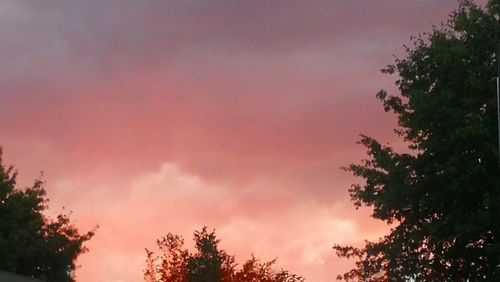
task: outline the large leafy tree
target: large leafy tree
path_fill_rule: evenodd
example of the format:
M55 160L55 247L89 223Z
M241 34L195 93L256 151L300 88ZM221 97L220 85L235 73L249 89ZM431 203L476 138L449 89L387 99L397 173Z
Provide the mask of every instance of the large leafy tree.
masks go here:
M16 188L16 181L17 173L12 166L5 166L2 162L2 152L0 147L0 269L50 281L74 281L74 271L76 267L75 261L79 255L88 250L82 245L94 235L92 231L81 235L77 228L71 224L68 214L60 214L55 219L47 217L44 212L47 208L47 200L43 182L37 179L32 186L22 189Z
M239 269L233 256L227 254L224 250L220 250L218 246L219 242L214 231L208 232L206 226L200 231L195 231L194 237L196 252L191 254L184 246L184 241L182 237L170 233L158 240L157 241L157 246L160 251L160 255L155 255L155 253L146 249L147 257L146 261L147 265L144 274L145 281L150 282L256 282L301 282L305 280L301 277L290 273L284 270L275 271L273 267L275 260L268 262L262 263L254 257L248 260Z
M360 143L366 147L369 158L362 163L351 165L345 169L364 179L362 184L352 185L350 192L355 206L368 206L373 208L373 217L389 223L391 227L389 234L375 242L368 242L361 248L338 245L334 248L340 256L357 258L356 267L338 278L348 281L500 281L500 178L495 86L492 78L497 76L498 47L500 26L499 21L500 1L489 1L485 10L471 1L461 1L458 9L451 14L447 22L413 39L413 45L407 48L406 57L398 59L383 71L389 74L398 74L399 78L396 83L400 93L392 96L381 90L377 95L387 111L395 113L399 122L396 132L410 147L404 152L397 152L388 145L382 145L373 138L363 135Z

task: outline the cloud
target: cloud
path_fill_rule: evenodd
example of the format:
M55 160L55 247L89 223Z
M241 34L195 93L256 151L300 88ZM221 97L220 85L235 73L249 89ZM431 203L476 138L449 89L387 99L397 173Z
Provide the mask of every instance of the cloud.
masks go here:
M392 54L400 54L410 35L430 29L430 22L438 24L456 5L456 1L275 1L90 1L53 1L49 3L22 1L1 1L0 6L0 142L4 147L6 160L18 166L24 184L28 183L44 169L51 205L57 211L62 205L74 211L80 227L89 229L96 223L102 226L90 245L92 251L81 258L80 281L138 281L143 249L165 232L172 231L190 238L192 230L205 224L217 228L225 247L244 259L253 252L261 258L279 257L285 267L312 277L312 281L329 281L333 271L347 265L335 259L331 245L348 237L353 242L379 234L384 228L368 220L369 210L354 213L346 189L355 179L339 171L339 167L364 158L363 149L355 145L359 133L365 133L386 142L395 140L391 130L396 124L394 118L384 112L373 96L382 87L394 92L393 78L380 74L378 69L393 61Z
M78 272L79 279L86 281L99 277L108 281L136 281L140 279L144 258L144 247L152 248L156 239L169 232L183 235L189 244L193 231L205 225L215 229L222 241L222 247L235 254L240 263L254 253L257 257L267 260L279 257L279 266L310 277L316 282L327 278L316 272L318 268L332 275L344 269L333 264L334 254L331 247L334 243L359 243L362 239L379 235L384 228L380 227L367 233L360 230L358 222L347 216L351 208L342 204L332 205L323 205L310 200L297 200L294 195L283 201L274 190L280 191L280 187L269 191L268 186L252 185L245 187L236 187L227 183L216 183L204 180L198 176L187 174L171 163L164 163L158 170L134 176L128 183L90 183L72 180L55 183L51 191L52 206L58 206L73 195L80 194L72 202L73 217L78 219L78 225L87 228L98 222L100 227L95 238L88 243L91 252L81 257L79 261L82 267ZM262 196L262 201L247 199L249 191Z
M431 1L400 1L383 4L372 2L348 2L340 4L334 1L286 2L253 1L249 3L236 3L229 1L212 1L196 2L174 1L164 2L102 1L34 3L21 1L4 1L0 18L0 56L7 68L0 68L1 77L7 85L16 89L28 82L32 84L55 85L53 90L63 96L83 95L70 87L69 91L61 91L60 85L84 86L88 84L106 85L114 81L123 79L127 82L144 73L148 76L170 76L174 73L189 71L190 83L202 76L213 74L215 69L229 74L237 70L239 75L252 65L258 66L260 71L279 62L305 56L304 63L309 67L293 69L317 74L340 74L347 67L355 66L360 69L373 66L373 61L383 65L410 34L420 32L432 21L437 24L455 6L455 0L437 2ZM382 66L377 65L367 73L375 71Z

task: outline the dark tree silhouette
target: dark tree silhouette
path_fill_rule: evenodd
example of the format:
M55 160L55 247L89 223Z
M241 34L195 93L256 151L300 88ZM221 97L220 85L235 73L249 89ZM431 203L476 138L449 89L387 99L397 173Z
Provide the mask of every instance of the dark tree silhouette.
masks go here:
M387 67L383 72L400 75L396 83L400 91L400 95L389 97L385 91L380 91L377 96L383 103L386 111L394 111L400 124L396 132L409 146L408 153L399 153L369 137L363 136L360 143L366 147L370 158L359 165L351 165L345 169L366 180L363 184L351 186L350 193L356 206L366 205L374 208L373 217L393 224L390 233L376 242L369 242L361 249L345 246L334 246L340 256L357 258L356 268L338 278L348 281L500 281L500 175L497 144L496 103L495 86L492 80L497 74L500 1L490 1L485 10L470 1L461 1L458 10L451 14L448 22L414 39L414 46L407 49L407 57L396 60L395 64Z
M146 269L144 272L144 279L148 282L250 282L301 282L305 280L301 277L290 273L284 270L277 271L273 270L273 266L277 260L263 263L253 257L244 263L240 270L236 264L234 257L229 255L218 247L219 241L216 236L214 231L208 232L206 226L200 231L195 231L194 237L196 252L191 254L184 246L184 241L182 237L170 233L160 239L156 242L161 254L157 257L154 252L147 250Z
M17 173L12 166L4 166L2 159L2 151L0 147L0 269L3 270L50 281L75 281L74 272L76 266L75 261L79 255L88 251L82 244L94 235L93 231L81 235L75 226L73 226L67 214L60 214L54 220L42 214L47 208L47 199L42 180L36 180L33 185L24 189L16 188L16 181Z

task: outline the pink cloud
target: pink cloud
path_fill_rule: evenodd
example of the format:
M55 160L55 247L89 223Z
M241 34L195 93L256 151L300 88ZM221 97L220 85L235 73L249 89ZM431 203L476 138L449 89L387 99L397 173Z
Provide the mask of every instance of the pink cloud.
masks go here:
M242 259L253 253L262 258L278 257L281 265L316 281L331 281L331 276L346 268L348 263L335 258L331 246L337 242L355 243L381 234L385 227L370 220L368 210L356 212L349 201L347 187L355 180L338 169L364 157L363 149L355 145L359 132L380 138L382 142L395 141L392 131L395 120L384 112L373 96L381 87L394 91L393 78L383 75L377 71L392 61L392 55L401 53L411 34L428 30L431 22L438 23L457 5L455 1L409 1L315 2L226 1L190 2L182 1L96 1L39 3L20 1L0 2L0 144L4 147L5 159L19 167L23 183L28 183L44 169L54 213L64 206L71 210L83 230L99 223L101 227L89 245L92 251L80 259L79 281L135 281L140 280L144 249L165 232L179 233L190 239L193 229L206 225L217 228L224 247Z
M144 257L143 247L153 247L155 239L168 232L183 234L189 242L193 231L205 225L217 228L223 247L235 254L241 260L253 254L263 259L280 258L280 266L302 274L314 281L326 281L328 277L345 269L342 264L338 265L331 248L332 242L356 244L367 238L379 236L386 227L372 224L371 230L364 230L351 214L353 209L342 203L331 205L307 199L299 200L278 182L269 181L237 186L231 183L208 182L200 177L187 174L171 163L166 163L158 170L136 176L128 183L93 183L71 180L53 183L52 201L59 204L74 195L80 193L72 202L72 209L81 226L88 227L97 222L101 225L95 240L89 243L92 252L78 260L82 265L78 275L84 282L96 277L105 277L110 281L140 280ZM253 200L251 195L260 195L260 201Z

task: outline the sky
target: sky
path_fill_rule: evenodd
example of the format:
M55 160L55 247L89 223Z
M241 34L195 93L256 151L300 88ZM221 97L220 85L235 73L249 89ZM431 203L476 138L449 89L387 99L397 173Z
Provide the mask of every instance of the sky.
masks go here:
M331 247L335 244L360 244L366 239L376 239L387 231L387 226L370 218L370 209L356 210L350 201L348 190L350 184L361 182L339 168L362 160L367 152L356 142L362 132L399 148L405 148L393 133L395 118L384 111L374 95L382 88L395 95L394 77L380 73L380 69L393 62L395 56L403 56L411 35L431 30L433 24L440 24L457 5L456 0L288 1L130 1L126 0L48 1L5 0L0 2L0 144L4 151L4 161L18 168L21 186L30 184L42 171L50 201L50 214L71 211L76 226L83 232L99 225L96 235L87 245L90 251L78 259L77 282L99 281L122 282L141 281L145 258L144 248L153 248L155 240L168 232L183 235L190 246L193 231L205 225L214 229L221 240L220 246L242 262L253 255L264 260L279 258L276 264L313 282L332 281L335 276L347 270L352 262L337 258Z

